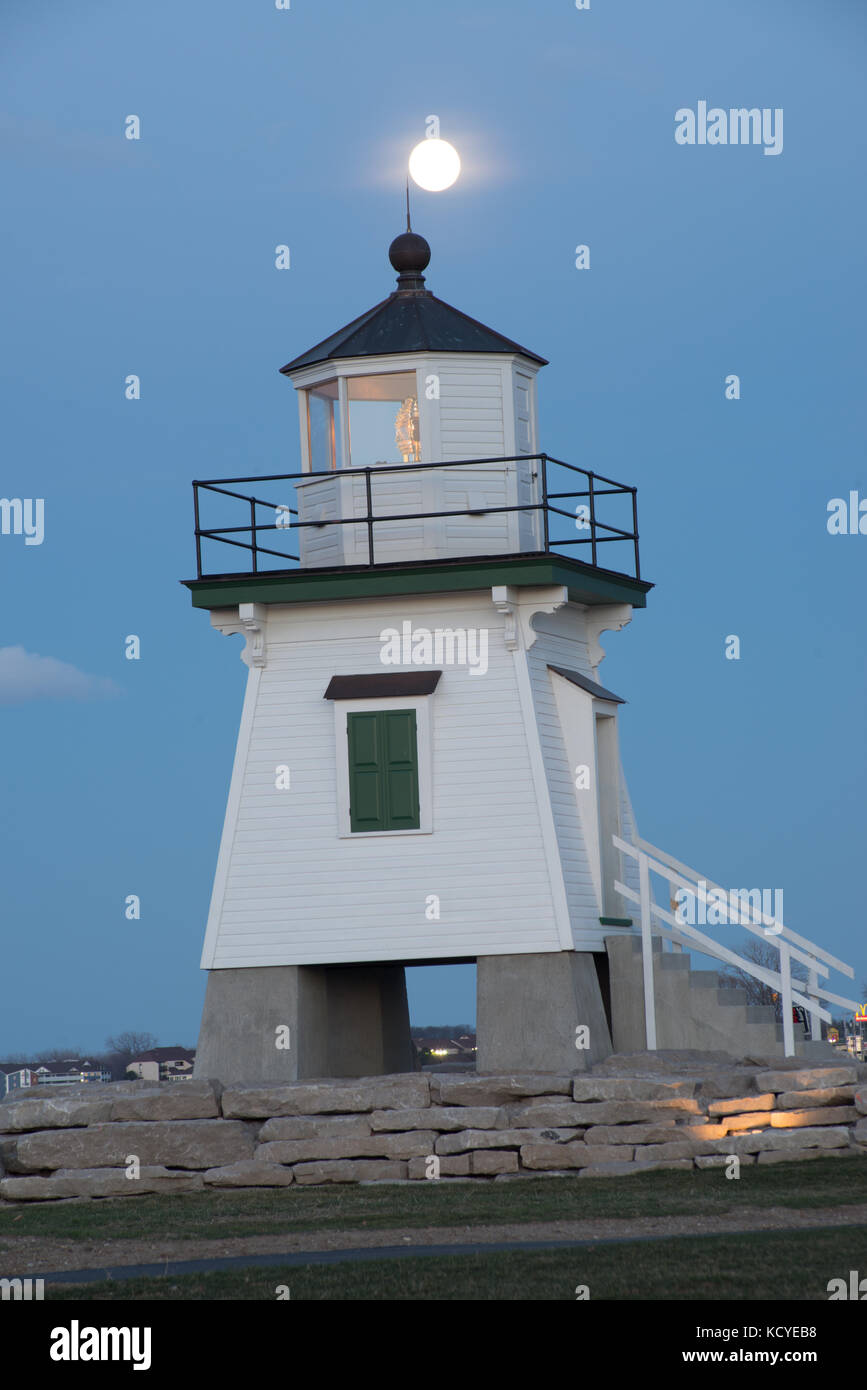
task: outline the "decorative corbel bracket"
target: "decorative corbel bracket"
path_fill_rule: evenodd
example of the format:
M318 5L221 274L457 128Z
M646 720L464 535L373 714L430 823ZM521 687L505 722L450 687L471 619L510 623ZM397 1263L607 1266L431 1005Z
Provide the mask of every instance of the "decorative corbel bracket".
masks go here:
M524 650L530 649L539 636L532 625L533 618L537 612L553 612L568 602L568 590L563 586L550 586L519 589L509 586L493 586L491 591L493 605L504 617L504 642L508 650L520 649L522 637Z
M254 603L244 603L239 605L237 610L232 609L214 610L211 614L212 625L226 636L240 633L246 637L245 646L240 657L248 667L265 668L267 663L266 622L267 606Z
M492 591L492 599L495 609L504 615L504 642L507 649L514 650L518 648L517 617L517 597L516 592L511 586L493 586Z
M632 619L633 609L631 604L614 604L588 607L586 611L586 625L589 660L595 674L606 653L599 642L599 637L603 631L609 630L616 631L622 630Z

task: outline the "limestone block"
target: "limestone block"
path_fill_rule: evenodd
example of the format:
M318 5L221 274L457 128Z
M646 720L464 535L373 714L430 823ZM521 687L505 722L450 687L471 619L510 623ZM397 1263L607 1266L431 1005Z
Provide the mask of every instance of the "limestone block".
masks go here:
M678 1126L672 1122L664 1124L646 1124L600 1125L587 1129L584 1133L585 1141L591 1145L647 1144L670 1142L680 1138L681 1134L688 1133L692 1137L692 1129L685 1126Z
M615 1161L583 1168L579 1173L579 1177L607 1177L625 1175L662 1169L691 1169L693 1165L691 1158L652 1163L644 1161L632 1162Z
M125 1165L128 1155L135 1154L141 1164L196 1169L227 1165L253 1156L253 1138L241 1122L218 1119L188 1121L124 1122L94 1125L85 1129L51 1130L24 1134L17 1140L14 1158L5 1160L10 1171L27 1172L49 1169L115 1167Z
M476 1150L470 1156L470 1165L471 1173L475 1176L490 1176L518 1171L518 1155L513 1151L505 1150L497 1151Z
M222 1096L223 1116L235 1118L267 1118L280 1115L311 1115L331 1113L363 1113L386 1108L426 1108L430 1102L430 1083L427 1075L397 1074L348 1080L323 1080L270 1086L238 1085L227 1087Z
M596 1146L592 1148L581 1141L558 1143L538 1141L522 1145L520 1152L521 1165L527 1169L572 1169L601 1164L610 1161L627 1161L632 1159L632 1149L627 1146Z
M585 1102L576 1104L574 1123L588 1125L650 1122L663 1123L669 1118L673 1124L678 1118L692 1114L704 1114L698 1102L690 1098L671 1098L666 1100Z
M788 1092L857 1084L857 1073L853 1065L795 1070L776 1070L759 1073L756 1077L756 1086L759 1091Z
M273 1118L266 1121L258 1133L259 1143L282 1140L326 1139L350 1136L369 1136L371 1132L371 1117L366 1114L339 1116L298 1116ZM406 1113L419 1114L430 1114L427 1110Z
M467 1154L444 1157L439 1160L439 1167L440 1177L453 1176L470 1176L471 1154ZM428 1158L416 1157L408 1160L408 1175L410 1179L424 1179L430 1181L437 1181L428 1177Z
M204 1119L218 1117L220 1112L213 1086L207 1081L191 1080L147 1086L135 1094L119 1097L112 1101L110 1118L115 1121Z
M763 1110L752 1113L723 1116L721 1122L727 1134L761 1128L765 1128L774 1123L774 1112ZM786 1127L788 1118L783 1116L780 1127Z
M553 1074L538 1073L534 1074L490 1075L433 1074L430 1078L431 1102L440 1105L497 1106L532 1096L567 1096L571 1093L573 1077Z
M733 1071L713 1071L702 1078L698 1083L695 1096L707 1100L736 1099L756 1090L754 1080L761 1067L744 1068Z
M727 1116L773 1110L775 1106L775 1096L773 1092L766 1092L766 1094L746 1096L709 1101L707 1109L710 1116Z
M770 1128L754 1134L736 1134L719 1141L711 1141L716 1153L755 1153L765 1150L796 1150L818 1147L824 1150L847 1147L849 1142L849 1131L844 1127L827 1127L784 1130Z
M833 1106L799 1110L777 1111L769 1117L773 1128L794 1128L802 1126L851 1124L858 1120L858 1113L854 1105Z
M855 1106L859 1113L863 1115L867 1115L867 1087L861 1087L856 1091L854 1101Z
M614 1100L637 1101L689 1098L694 1096L697 1082L693 1079L675 1080L660 1080L643 1077L614 1077L590 1074L575 1079L573 1083L573 1097L575 1101L599 1101Z
M682 1130L684 1138L700 1140L706 1140L724 1138L727 1132L725 1123L715 1124L707 1124L689 1124L678 1129L678 1135Z
M124 1169L96 1168L75 1170L61 1169L50 1176L8 1177L0 1182L0 1198L10 1201L44 1200L75 1197L138 1196L147 1193L171 1193L188 1192L203 1189L202 1173L180 1173L171 1171L160 1165L141 1167L139 1179L128 1179Z
M830 1087L806 1091L794 1091L779 1093L776 1098L777 1107L784 1109L796 1109L854 1103L857 1109L857 1091L855 1085L850 1086Z
M509 1128L574 1127L578 1118L579 1107L568 1100L550 1100L546 1098L543 1102L535 1101L512 1106L505 1106L500 1109L496 1127L503 1129ZM478 1127L467 1123L466 1128Z
M672 1097L662 1099L650 1100L645 1103L651 1114L659 1118L665 1115L675 1115L679 1118L686 1116L702 1116L706 1114L706 1100L687 1097Z
M581 1132L572 1128L516 1129L510 1130L467 1130L438 1137L434 1151L439 1155L452 1154L476 1149L517 1148L532 1142L564 1143L577 1138Z
M853 1157L853 1152L849 1149L822 1149L808 1148L791 1151L762 1151L757 1156L759 1164L776 1163L788 1161L806 1161L811 1159L824 1158Z
M358 1160L340 1160L303 1163L296 1166L294 1172L296 1182L301 1185L324 1183L339 1183L402 1180L407 1179L407 1162L400 1160L389 1160L362 1159Z
M855 1126L852 1132L852 1136L856 1143L867 1145L867 1119L861 1119Z
M730 1156L720 1154L716 1155L709 1155L695 1156L694 1161L695 1166L700 1169L717 1168L723 1168L727 1165ZM755 1164L756 1160L755 1156L748 1154L737 1155L740 1166Z
M69 1096L65 1094L36 1099L18 1099L0 1105L0 1132L9 1133L87 1125L110 1120L113 1105L109 1099L91 1100Z
M347 1135L331 1138L277 1141L260 1144L255 1153L256 1162L292 1164L318 1160L360 1159L375 1158L406 1159L432 1154L437 1136L436 1131L415 1131L407 1133L381 1133L374 1135Z
M583 1167L579 1173L579 1177L601 1177L624 1176L648 1170L646 1164L637 1164L633 1161L623 1160L616 1160Z
M237 1188L256 1187L283 1187L294 1182L294 1174L290 1168L251 1159L226 1166L209 1169L204 1173L204 1181L207 1186Z
M416 1128L444 1131L455 1131L468 1128L481 1129L494 1128L506 1112L495 1106L466 1106L444 1107L433 1105L427 1109L405 1110L376 1110L370 1116L370 1127L374 1132L385 1131L404 1131ZM269 1125L282 1122L269 1120Z
M653 1162L667 1160L679 1160L707 1154L712 1152L711 1146L714 1141L690 1140L679 1140L677 1141L636 1146L634 1156L637 1161L644 1161Z

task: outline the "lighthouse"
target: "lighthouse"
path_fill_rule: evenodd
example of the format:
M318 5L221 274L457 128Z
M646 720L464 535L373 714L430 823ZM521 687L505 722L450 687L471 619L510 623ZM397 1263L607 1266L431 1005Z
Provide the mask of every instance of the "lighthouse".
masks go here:
M636 490L543 450L536 385L546 359L450 305L427 288L428 242L408 229L388 249L397 280L387 297L281 368L298 396L300 471L195 482L197 577L185 583L218 632L243 636L247 681L201 963L209 974L195 1072L227 1082L361 1076L413 1069L404 968L456 962L477 964L479 1071L576 1071L613 1051L607 939L632 932L631 915L615 885L637 887L634 864L615 844L636 838L619 752L618 722L624 701L601 679L602 632L624 628L651 586L639 576Z

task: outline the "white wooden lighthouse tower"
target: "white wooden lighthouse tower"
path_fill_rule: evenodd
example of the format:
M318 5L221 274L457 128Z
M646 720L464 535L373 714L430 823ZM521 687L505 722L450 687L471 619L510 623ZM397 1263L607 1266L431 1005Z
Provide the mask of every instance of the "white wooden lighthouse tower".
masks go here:
M283 368L299 395L302 473L196 484L199 577L188 585L218 631L243 634L249 674L202 959L209 976L196 1068L223 1081L359 1075L413 1068L404 977L406 964L477 962L479 1070L573 1070L612 1051L605 937L630 930L614 881L633 882L612 837L634 835L618 751L618 698L599 683L600 633L626 624L650 587L638 577L634 490L541 454L535 379L545 360L441 301L424 287L430 249L422 237L407 231L389 248L398 286L386 299ZM576 1049L576 1030L586 1028L588 1047Z

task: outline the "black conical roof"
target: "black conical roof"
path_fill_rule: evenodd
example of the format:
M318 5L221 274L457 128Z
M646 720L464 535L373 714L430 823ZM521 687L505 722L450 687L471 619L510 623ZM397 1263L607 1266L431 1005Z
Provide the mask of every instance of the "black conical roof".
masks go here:
M404 233L393 242L389 253L393 266L400 271L397 291L280 369L285 374L332 359L433 351L479 353L518 353L542 365L547 364L545 359L489 328L425 290L421 270L426 267L431 251L423 238L414 233Z

